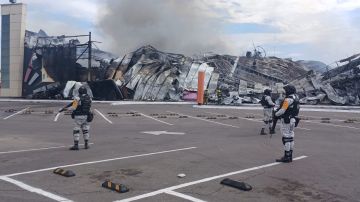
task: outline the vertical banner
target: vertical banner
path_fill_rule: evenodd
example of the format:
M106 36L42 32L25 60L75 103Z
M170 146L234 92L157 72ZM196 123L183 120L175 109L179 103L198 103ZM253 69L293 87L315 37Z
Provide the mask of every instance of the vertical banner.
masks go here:
M202 105L204 101L204 88L205 72L203 71L199 71L198 74L198 86L197 97L197 101L198 105Z

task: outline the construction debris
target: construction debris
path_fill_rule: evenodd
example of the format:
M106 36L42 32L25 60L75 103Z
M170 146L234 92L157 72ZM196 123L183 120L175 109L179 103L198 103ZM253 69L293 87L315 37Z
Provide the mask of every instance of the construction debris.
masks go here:
M304 104L325 104L348 105L359 105L360 79L360 53L350 57L339 61L339 63L346 63L339 66L337 62L337 67L333 68L327 67L331 69L321 74L310 71L303 77L293 80L291 83L295 84L297 90L302 98L301 103Z
M87 43L81 44L78 39L64 36L54 37L47 36L42 30L37 33L27 31L25 39L24 76L24 97L42 99L69 99L77 95L78 86L85 84L95 100L125 100L166 101L194 101L197 97L197 79L199 71L205 71L205 86L208 91L208 100L210 104L239 105L245 103L259 103L263 90L267 88L272 89L274 99L281 97L284 85L291 83L295 85L300 96L302 104L322 104L355 105L360 104L359 98L360 82L359 77L360 69L360 53L336 62L337 67L331 67L316 61L295 61L273 57L267 57L264 49L259 46L255 48L253 53L248 51L245 56L233 56L208 53L191 57L179 54L167 53L157 50L151 46L145 46L120 58L109 53L96 49L92 49L92 59L82 57L88 50Z

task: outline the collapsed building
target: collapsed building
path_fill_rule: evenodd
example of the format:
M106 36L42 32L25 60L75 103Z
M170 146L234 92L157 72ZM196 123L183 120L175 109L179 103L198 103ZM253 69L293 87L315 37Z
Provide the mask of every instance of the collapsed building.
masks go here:
M144 46L134 52L127 54L118 62L114 62L107 70L107 79L112 79L116 81L126 93L123 93L126 99L143 100L171 100L175 101L191 99L196 99L196 95L191 97L191 94L196 94L197 88L197 77L199 71L205 71L205 85L210 94L214 94L217 88L221 89L225 96L245 96L252 93L261 94L264 88L274 88L277 84L290 82L294 78L301 76L307 73L304 67L290 60L285 60L274 57L265 58L241 57L213 54L208 53L200 56L188 57L179 54L165 53L157 50L151 46Z
M90 35L66 36L49 36L42 29L38 33L27 31L25 32L23 82L23 97L38 99L56 99L71 98L73 89L79 86L75 83L85 82L91 88L94 98L99 99L121 99L122 97L114 81L104 81L104 74L109 63L116 57L110 53L102 51L98 49L92 48L89 42L81 43L77 38L88 36ZM108 89L105 93L104 89Z
M245 102L257 103L264 89L268 88L272 90L275 96L281 94L283 85L290 83L294 84L298 90L303 104L359 104L358 90L359 86L358 78L360 59L359 54L338 62L343 65L325 70L322 66L320 71L314 71L309 62L305 61L296 61L274 57L265 57L256 48L253 52L249 52L244 56L221 55L210 53L189 57L181 54L167 53L157 50L151 46L145 46L138 49L121 57L91 47L89 42L81 44L78 39L64 36L56 37L49 37L42 31L36 33L27 31L25 39L24 87L23 96L31 98L51 98L64 99L73 97L81 83L85 83L92 92L94 99L103 100L138 100L161 101L165 100L172 101L195 100L197 95L197 79L199 71L205 71L205 86L211 95L210 100L216 100L215 91L220 88L224 98L223 104L237 104Z
M335 63L337 66L328 70L321 74L311 71L301 77L293 80L292 82L297 88L297 90L302 98L301 103L306 104L320 104L318 103L326 104L349 105L359 105L360 81L360 54L357 54L350 57L341 60Z

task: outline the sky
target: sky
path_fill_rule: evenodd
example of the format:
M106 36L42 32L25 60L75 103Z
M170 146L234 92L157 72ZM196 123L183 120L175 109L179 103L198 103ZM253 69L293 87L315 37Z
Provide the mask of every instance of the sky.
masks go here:
M266 50L267 55L296 60L317 60L328 64L360 52L360 4L360 0L219 0L131 0L132 5L129 5L129 0L17 0L27 4L27 30L36 31L43 29L50 35L63 35L86 34L91 30L94 40L103 42L96 45L100 48L120 56L147 43L165 51L176 51L190 56L200 51L207 52L215 52L221 54L244 55L246 51L253 50L253 45L262 47ZM156 43L159 39L153 40L157 36L177 43L168 43L163 46ZM158 16L154 21L144 14L148 9L154 9L147 14ZM136 27L145 25L138 20L148 22L148 29ZM124 8L128 10L127 15L122 15L116 11L124 12ZM200 50L190 46L201 46ZM151 37L144 37L148 32ZM130 18L125 21L120 18ZM8 1L1 0L1 4ZM168 38L167 34L173 36Z

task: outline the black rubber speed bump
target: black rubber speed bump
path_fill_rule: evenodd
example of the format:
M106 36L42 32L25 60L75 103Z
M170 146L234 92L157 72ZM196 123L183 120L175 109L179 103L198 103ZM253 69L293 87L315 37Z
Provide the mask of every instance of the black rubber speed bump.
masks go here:
M229 179L230 178L226 178L219 183L225 185L226 185L231 187L239 189L244 191L248 191L252 190L252 186L246 183L233 180Z
M58 168L54 170L53 173L66 177L72 177L76 175L73 171L69 170L65 170L60 168Z
M102 187L115 191L120 193L124 193L129 191L129 188L122 184L117 184L107 180L107 182L106 180L103 184L102 182Z
M17 111L14 109L8 109L4 111L7 113L12 113Z
M45 109L45 114L54 114L54 110L48 109L46 111Z

